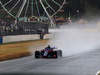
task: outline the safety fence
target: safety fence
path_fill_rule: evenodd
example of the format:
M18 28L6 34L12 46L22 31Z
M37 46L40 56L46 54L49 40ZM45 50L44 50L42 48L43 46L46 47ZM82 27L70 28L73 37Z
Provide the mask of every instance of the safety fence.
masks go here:
M22 35L35 34L48 34L49 32L48 33L49 24L45 24L37 22L38 23L32 23L29 22L25 23L19 23L15 26L9 26L11 27L6 26L8 27L4 26L0 27L0 37L5 36L18 35Z

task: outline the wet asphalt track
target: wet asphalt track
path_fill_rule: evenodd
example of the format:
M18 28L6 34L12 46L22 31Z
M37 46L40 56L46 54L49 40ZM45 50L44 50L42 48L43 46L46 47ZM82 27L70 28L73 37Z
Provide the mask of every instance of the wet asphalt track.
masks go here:
M0 62L0 75L4 75L2 74L7 75L5 74L12 75L95 75L98 70L100 70L100 49L93 51L82 54L69 56L64 57L56 59L35 59L34 56L27 57L19 59L12 60L8 61Z

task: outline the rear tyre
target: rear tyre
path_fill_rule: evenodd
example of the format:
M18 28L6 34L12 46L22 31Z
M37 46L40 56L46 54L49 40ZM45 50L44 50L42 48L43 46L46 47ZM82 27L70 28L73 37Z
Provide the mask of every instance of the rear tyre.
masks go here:
M53 53L53 57L56 58L58 58L58 54L57 51L54 51Z
M60 57L62 57L62 50L59 50L60 54Z
M35 58L40 58L40 52L39 51L35 51Z
M58 50L58 54L61 58L62 56L62 50Z

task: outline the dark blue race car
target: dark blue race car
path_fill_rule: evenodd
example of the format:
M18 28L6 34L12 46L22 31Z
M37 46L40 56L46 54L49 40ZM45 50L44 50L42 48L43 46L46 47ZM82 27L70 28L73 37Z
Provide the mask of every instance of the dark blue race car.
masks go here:
M58 56L62 57L62 50L56 50L58 49L54 47L50 47L50 45L47 45L49 46L44 49L40 51L35 51L35 58L58 58Z

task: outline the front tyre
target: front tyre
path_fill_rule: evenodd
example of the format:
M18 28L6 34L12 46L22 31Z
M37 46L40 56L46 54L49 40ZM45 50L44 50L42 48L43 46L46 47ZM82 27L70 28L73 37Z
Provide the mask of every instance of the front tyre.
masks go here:
M39 51L35 51L35 58L40 58L40 52Z

